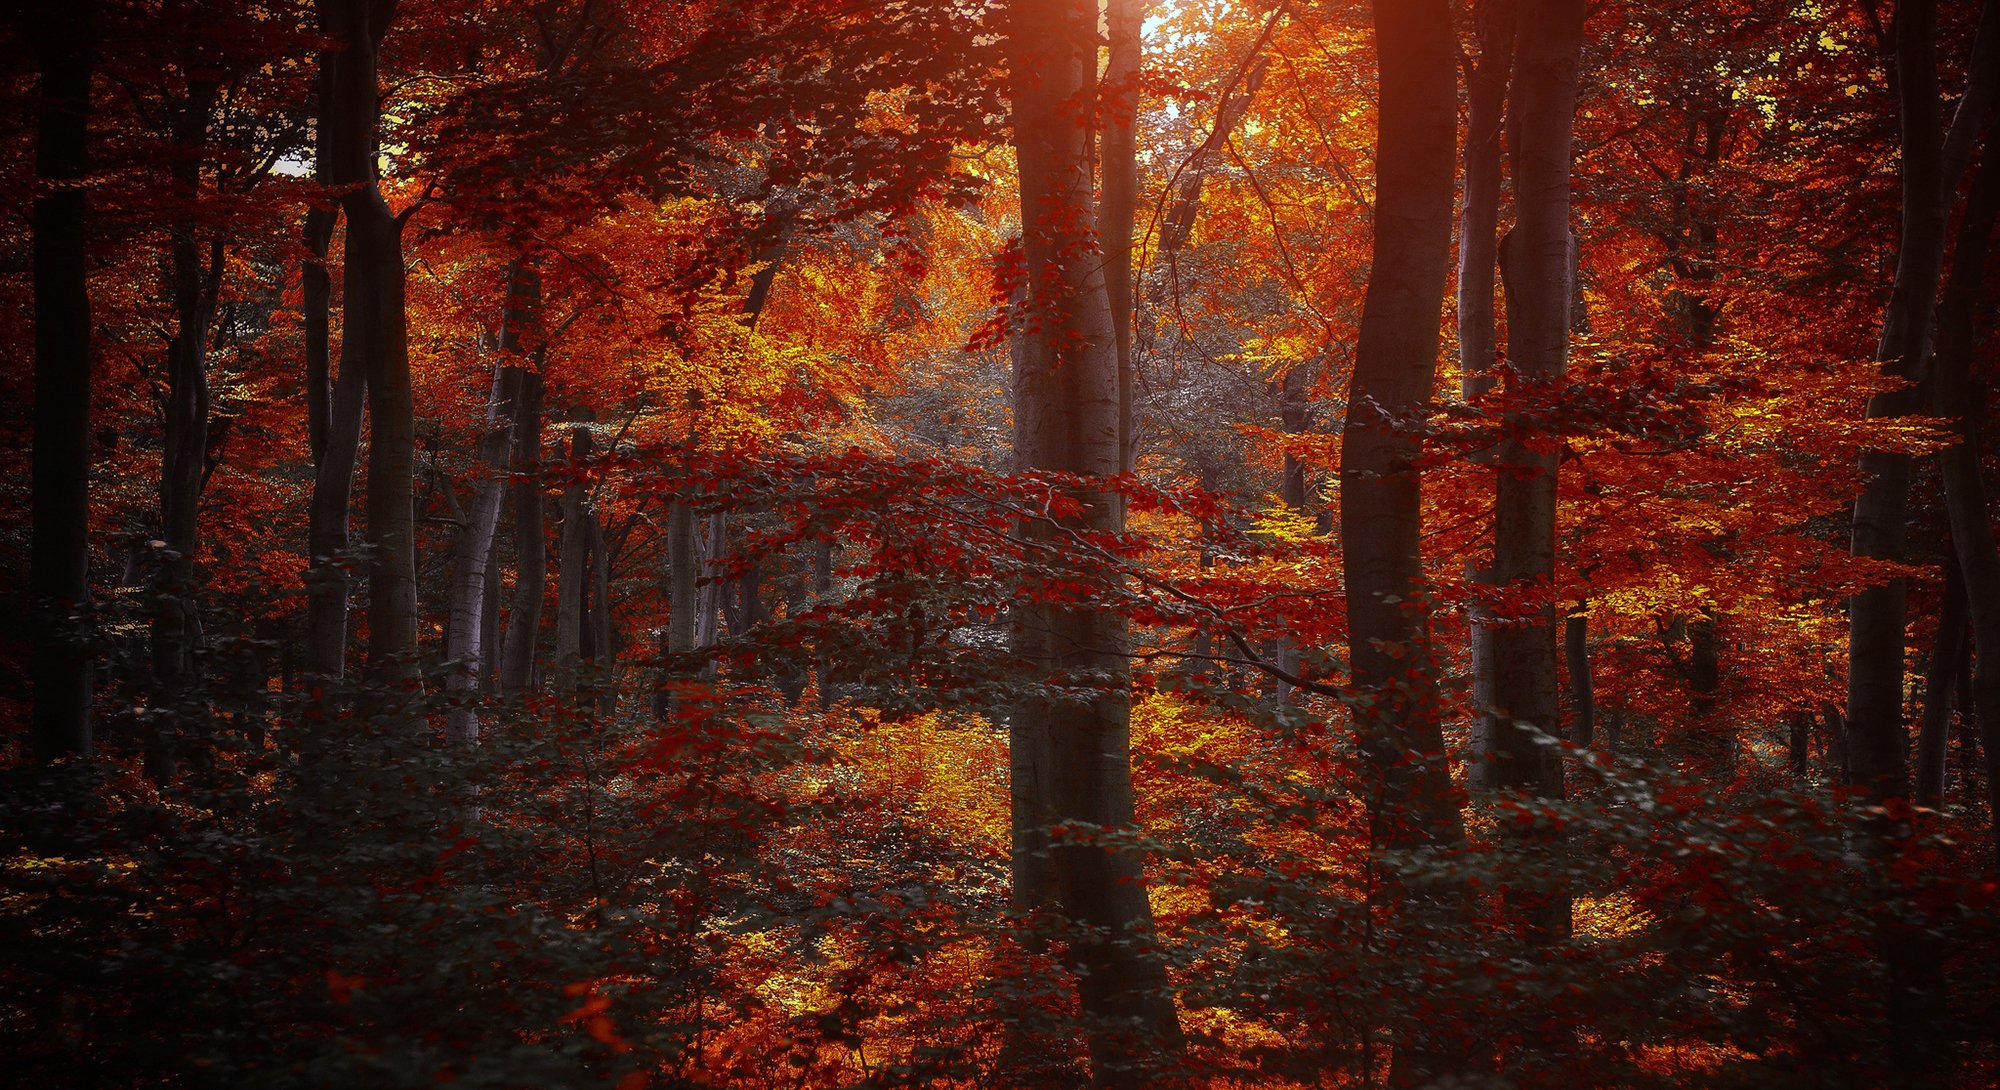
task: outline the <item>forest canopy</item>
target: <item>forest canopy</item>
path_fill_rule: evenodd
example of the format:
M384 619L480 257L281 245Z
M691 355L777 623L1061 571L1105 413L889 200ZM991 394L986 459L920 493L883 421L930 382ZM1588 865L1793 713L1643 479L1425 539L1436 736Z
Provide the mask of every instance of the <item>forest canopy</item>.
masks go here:
M15 0L0 23L0 345L0 793L0 1050L24 1087L603 1088L1965 1088L2000 1083L2000 452L2000 283L1988 260L2000 214L2000 0Z

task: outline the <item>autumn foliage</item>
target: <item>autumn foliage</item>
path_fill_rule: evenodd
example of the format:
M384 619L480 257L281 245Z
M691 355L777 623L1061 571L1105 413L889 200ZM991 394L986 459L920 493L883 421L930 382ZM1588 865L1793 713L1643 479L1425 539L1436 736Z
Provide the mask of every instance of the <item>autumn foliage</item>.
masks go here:
M0 31L0 345L0 572L0 1049L19 1084L54 1087L1450 1087L1988 1087L2000 1079L2000 525L1990 495L2000 288L1986 261L2000 204L2000 3L1640 0L1091 0L253 0L30 0Z

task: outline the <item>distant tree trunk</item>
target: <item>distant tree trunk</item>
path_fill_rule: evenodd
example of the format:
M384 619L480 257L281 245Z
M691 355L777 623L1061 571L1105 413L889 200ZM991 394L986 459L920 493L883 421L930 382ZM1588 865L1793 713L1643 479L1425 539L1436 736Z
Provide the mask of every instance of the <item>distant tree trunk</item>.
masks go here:
M148 769L158 782L174 777L183 725L178 714L200 637L200 615L194 596L201 496L206 473L210 407L206 368L208 342L222 270L221 241L203 247L192 215L177 218L170 246L170 286L177 326L168 353L168 391L164 407L163 460L160 488L160 526L164 548L156 574L151 632L153 692L158 718L148 751ZM176 197L192 205L200 196L200 150L207 142L209 119L220 91L214 81L190 78L184 100L175 110L173 140L181 149L171 170Z
M1286 435L1304 435L1313 425L1313 413L1307 395L1310 379L1307 362L1300 362L1289 369L1279 382L1280 422ZM1303 517L1307 507L1307 478L1305 462L1293 453L1287 451L1282 460L1278 496L1292 517ZM1297 676L1300 650L1292 639L1281 635L1274 640L1271 652L1272 661L1285 673ZM1276 698L1281 701L1290 699L1291 686L1281 679L1273 679Z
M1814 717L1810 709L1802 706L1793 712L1788 725L1788 771L1795 785L1803 785L1810 771L1810 740L1813 730Z
M823 601L831 597L833 586L833 542L824 536L813 541L812 566L812 592L815 599ZM814 648L817 701L822 712L831 707L834 699L834 692L831 680L832 656L823 636L815 640Z
M1095 694L1028 700L1015 709L1009 729L1017 776L1013 790L1017 907L1055 909L1073 928L1069 948L1088 1025L1094 1080L1099 1087L1136 1086L1175 1066L1182 1038L1162 965L1152 951L1153 926L1138 858L1098 842L1050 842L1045 831L1052 822L1118 831L1133 824L1126 622L1105 608L1053 606L1029 601L1017 610L1017 652L1053 679L1096 678ZM1094 101L1096 4L1071 0L1021 0L1011 6L1008 33L1029 311L1035 316L1017 335L1015 452L1021 469L1051 469L1100 479L1118 473L1126 458L1118 332L1102 263L1089 254L1095 245L1089 114L1076 104ZM1124 506L1117 495L1087 486L1076 495L1083 512L1063 522L1070 530L1118 532L1124 528ZM1019 532L1037 540L1056 536L1056 526L1026 519Z
M1674 748L1683 756L1692 756L1701 770L1726 770L1733 762L1737 746L1733 732L1718 716L1722 666L1720 620L1710 608L1703 607L1699 614L1687 620L1686 627L1689 642L1688 661L1688 680L1692 695L1692 737L1679 739Z
M664 657L671 660L696 649L696 615L699 601L698 572L699 558L696 530L696 513L688 497L678 496L668 506L666 532L668 624L661 638ZM655 709L656 716L664 718L671 714L674 698L673 686L686 676L684 671L670 664L665 670ZM820 680L822 690L826 684L825 669L822 665Z
M469 501L464 508L465 521L453 546L445 647L447 666L446 690L453 698L447 715L446 738L454 744L470 746L479 741L480 723L475 703L485 672L488 626L487 595L492 584L489 577L494 558L494 546L503 500L511 434L504 364L497 362Z
M1376 0L1373 13L1380 88L1372 258L1360 325L1342 443L1340 486L1349 647L1356 725L1371 769L1371 840L1383 848L1437 852L1463 844L1464 829L1441 729L1436 658L1429 627L1430 596L1423 564L1420 441L1403 422L1425 411L1433 396L1451 251L1457 124L1453 29L1447 0ZM1392 1027L1398 1037L1390 1084L1414 1087L1452 1078L1468 1066L1474 1045L1451 1011L1437 1018L1403 1017ZM1465 902L1458 882L1445 880L1402 890L1401 928L1417 935L1461 916Z
M1189 239L1200 204L1200 195L1209 174L1226 149L1229 138L1241 123L1261 86L1268 68L1268 58L1260 55L1250 61L1239 84L1228 89L1218 106L1215 122L1203 144L1192 154L1180 173L1173 203L1161 222L1159 251L1171 265Z
M561 501L562 534L560 540L556 630L554 658L558 668L569 682L582 655L585 635L590 561L590 513L587 484L580 475L594 451L591 430L581 422L570 428L568 450L568 480Z
M1902 228L1891 300L1876 354L1884 373L1900 379L1912 379L1930 334L1944 242L1947 197L1942 184L1935 0L1900 0L1896 7L1894 75L1900 106L1902 205ZM1905 584L1899 577L1857 593L1849 601L1850 635L1847 704L1849 782L1866 787L1876 798L1901 797L1908 791L1903 695L1905 647ZM1864 489L1854 503L1851 552L1856 557L1902 560L1912 460L1908 454L1871 450L1861 455ZM1871 419L1905 416L1921 407L1915 388L1901 388L1872 395L1865 414Z
M1469 403L1493 388L1498 324L1495 301L1498 231L1503 168L1502 143L1507 93L1511 78L1517 17L1515 0L1478 0L1474 7L1479 57L1470 79L1466 142L1463 151L1464 179L1459 221L1457 324L1462 398ZM1473 711L1468 786L1478 791L1495 787L1496 765L1492 756L1495 742L1493 632L1491 621L1492 578L1489 555L1469 564L1468 577L1474 588L1468 609L1469 665ZM1479 461L1491 461L1484 451Z
M1585 10L1583 0L1551 0L1537 5L1518 42L1513 97L1518 142L1514 150L1517 221L1508 238L1508 303L1510 360L1522 382L1552 393L1564 379L1571 331L1575 241L1570 225L1572 136ZM1496 495L1494 580L1499 587L1536 598L1531 618L1511 622L1494 630L1494 703L1505 722L1529 726L1542 736L1561 736L1554 584L1558 461L1556 451L1520 432L1525 425L1513 421L1501 451L1501 471ZM1564 792L1561 753L1528 730L1501 728L1493 739L1498 788L1558 800ZM1522 899L1530 934L1545 941L1568 936L1570 911L1567 895Z
M585 659L606 668L615 660L617 649L615 645L610 593L612 574L612 561L602 519L593 503L588 520L590 558L589 583L590 598L587 613L588 637L585 648Z
M1568 736L1570 741L1578 746L1589 747L1595 742L1595 693L1589 647L1587 603L1580 602L1566 617L1564 627L1564 642L1566 662L1570 682L1572 721Z
M89 605L89 456L91 380L91 328L86 256L89 98L96 44L94 0L60 5L28 4L28 31L39 71L35 170L39 187L31 211L34 300L34 418L30 592L37 614L33 630L33 750L38 761L85 755L92 749L92 669L88 637L80 613Z
M1947 559L1945 584L1930 666L1927 671L1919 731L1915 799L1918 805L1935 808L1942 804L1946 787L1951 712L1959 668L1967 643L1969 621L1965 587L1955 557ZM1940 416L1953 406L1945 405L1939 397Z
M545 508L540 478L543 419L543 380L537 365L509 368L514 390L510 397L514 483L516 580L503 640L499 684L504 691L518 692L534 687L536 650L546 593L547 559ZM540 292L538 279L532 286L532 305L539 314ZM539 360L540 349L531 354Z
M1100 196L1097 218L1099 244L1103 253L1105 286L1113 323L1118 371L1120 418L1120 472L1131 472L1136 454L1134 403L1135 383L1133 345L1133 230L1139 182L1137 155L1137 119L1145 0L1105 0L1108 56L1102 79L1101 126L1099 141Z
M726 512L718 510L709 514L699 551L701 558L699 569L704 577L698 588L695 637L695 647L703 649L715 646L720 638L723 600L726 582L722 575L722 565L729 548L728 542L729 524ZM704 667L704 672L712 672L713 661Z

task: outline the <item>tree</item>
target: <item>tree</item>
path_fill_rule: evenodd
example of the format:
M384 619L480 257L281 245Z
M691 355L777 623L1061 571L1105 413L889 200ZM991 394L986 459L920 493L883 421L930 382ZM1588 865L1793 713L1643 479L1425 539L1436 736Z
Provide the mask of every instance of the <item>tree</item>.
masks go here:
M1571 135L1579 73L1585 7L1581 0L1551 0L1531 5L1518 38L1513 87L1516 223L1507 240L1509 343L1512 381L1537 392L1555 391L1563 381L1570 339L1575 238L1570 223ZM1562 755L1548 740L1561 737L1555 591L1558 452L1550 437L1539 435L1525 421L1509 420L1501 452L1495 514L1495 583L1532 603L1532 611L1495 629L1493 703L1502 724L1493 738L1498 787L1546 799L1563 797ZM1526 910L1533 926L1549 939L1568 935L1570 914L1566 896Z
M1152 949L1152 921L1136 855L1112 841L1133 823L1126 620L1099 606L1033 601L1019 607L1015 653L1046 677L1051 696L1022 702L1011 721L1015 904L1023 912L1052 907L1066 920L1082 1006L1091 1022L1090 1047L1094 1078L1100 1086L1136 1085L1170 1066L1181 1036L1162 967ZM1092 124L1079 104L1092 101L1096 70L1096 5L1075 0L1022 0L1007 12L1014 140L1019 165L1026 324L1015 339L1015 453L1019 469L1075 474L1087 481L1071 491L1075 514L1024 519L1019 532L1033 542L1118 533L1125 527L1122 501L1106 482L1125 462L1120 344L1099 252L1092 195Z
M89 607L90 418L92 362L91 311L86 259L88 211L84 181L89 172L88 131L94 51L95 4L88 0L59 10L36 4L27 10L28 30L38 66L39 101L35 144L37 192L32 211L35 333L34 362L33 532L30 589L38 614L34 651L34 752L41 761L88 755L92 746L92 658L85 610Z
M1386 848L1434 854L1459 848L1465 836L1442 735L1436 659L1429 626L1430 595L1424 567L1420 417L1432 399L1449 265L1457 139L1454 52L1448 3L1379 2L1373 8L1380 91L1373 247L1341 450L1341 522L1356 725L1370 763L1369 794L1374 842ZM1449 1028L1407 1019L1391 1079L1396 1085L1420 1086L1454 1072L1459 1061ZM1457 890L1419 890L1407 908L1417 925L1461 911Z

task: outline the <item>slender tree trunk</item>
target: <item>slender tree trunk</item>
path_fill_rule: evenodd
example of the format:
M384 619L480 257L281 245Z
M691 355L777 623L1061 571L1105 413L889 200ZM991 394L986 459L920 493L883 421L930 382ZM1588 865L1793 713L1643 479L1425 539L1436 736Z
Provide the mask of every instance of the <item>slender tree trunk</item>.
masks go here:
M1028 602L1018 611L1017 651L1053 679L1096 678L1095 694L1046 698L1016 708L1010 728L1014 767L1024 772L1013 787L1016 844L1047 844L1046 862L1016 852L1017 905L1028 909L1053 892L1053 907L1073 928L1068 944L1088 1025L1094 1081L1101 1087L1135 1086L1174 1066L1181 1034L1162 966L1152 951L1153 925L1138 857L1098 842L1040 840L1049 822L1114 831L1133 824L1126 624L1114 610ZM1102 263L1088 254L1095 245L1088 112L1076 106L1094 99L1096 4L1067 0L1020 0L1010 7L1008 33L1029 309L1035 316L1017 336L1015 450L1019 466L1108 478L1126 464L1119 338ZM1063 522L1068 530L1122 531L1124 506L1117 495L1086 485L1076 496L1082 512ZM1019 532L1031 539L1052 539L1058 527L1027 519Z
M148 770L158 782L173 779L181 735L187 727L178 713L191 675L200 632L199 610L195 598L195 563L200 546L199 513L207 463L210 405L206 368L208 341L222 269L220 239L204 248L191 215L176 221L170 246L171 286L177 326L169 350L160 492L161 538L165 545L153 585L152 652L152 688L158 716L148 751ZM192 205L199 198L201 155L219 88L213 81L192 78L174 119L174 141L179 150L171 173L176 196Z
M1589 649L1588 620L1588 603L1580 602L1566 617L1564 627L1564 647L1570 685L1572 720L1568 735L1570 742L1586 748L1594 743L1595 727L1595 691Z
M1457 329L1462 398L1470 403L1493 388L1497 345L1496 276L1499 219L1503 169L1502 140L1507 92L1511 80L1516 26L1516 0L1479 0L1474 9L1479 49L1477 65L1470 79L1466 142L1463 150L1464 178L1460 209L1457 291ZM1469 564L1468 577L1474 588L1468 610L1469 664L1473 710L1468 786L1479 791L1497 786L1493 753L1498 726L1494 714L1494 670L1490 556ZM1479 461L1492 460L1484 451Z
M540 480L543 419L543 379L537 367L510 367L514 391L510 399L514 482L516 577L514 597L508 613L502 649L499 684L504 691L522 691L534 687L536 651L546 593L547 563L545 508ZM534 282L532 304L539 314L539 281Z
M1371 840L1383 848L1437 852L1463 844L1464 829L1441 729L1436 658L1429 627L1430 596L1423 565L1420 442L1403 422L1426 409L1434 393L1443 305L1450 267L1457 124L1453 29L1446 0L1378 0L1373 9L1380 89L1372 259L1359 332L1343 437L1340 488L1350 655L1356 725L1371 768ZM1453 1077L1468 1068L1475 1045L1450 1011L1437 1019L1406 1014L1391 1021L1397 1038L1390 1084L1414 1087ZM1400 883L1399 929L1416 940L1462 915L1465 899L1457 881Z
M37 614L33 637L33 748L37 760L87 755L92 747L92 659L83 611L89 606L89 455L91 379L91 331L86 254L89 97L96 43L93 0L60 6L28 5L28 29L39 72L36 153L37 194L32 206L35 382L30 590Z
M415 417L408 348L401 224L378 194L348 204L347 214L349 246L348 295L373 309L361 331L368 348L368 407L370 423L367 502L369 599L369 659L372 672L381 679L406 680L416 676L418 617L414 504L415 452ZM349 325L343 335L354 336L357 327Z
M470 498L465 508L465 522L453 546L445 647L447 666L446 690L453 698L447 716L446 736L449 742L467 746L478 744L480 723L475 702L480 690L487 653L489 579L503 500L511 434L504 365L497 363Z
M1969 718L1976 718L1982 732L1995 862L2000 865L2000 542L1993 529L1992 508L1982 470L1983 436L1979 427L1980 407L1971 376L1990 243L2000 211L2000 153L1989 136L1960 225L1951 275L1941 305L1934 367L1936 378L1933 412L1956 421L1959 442L1939 454L1953 547L1970 621L1976 658L1969 691L1960 691Z
M1313 425L1313 412L1307 396L1310 379L1307 362L1300 362L1285 373L1279 384L1281 426L1287 435L1304 435ZM1294 518L1304 517L1307 505L1307 478L1305 462L1289 451L1282 460L1279 487L1279 499ZM1271 658L1281 671L1296 676L1298 672L1299 648L1291 638L1281 635L1272 642ZM1279 678L1273 682L1277 700L1290 700L1291 686Z
M1583 0L1550 0L1537 4L1518 42L1513 94L1518 145L1514 148L1517 223L1509 235L1508 300L1510 359L1521 382L1552 393L1564 381L1571 328L1575 241L1570 225L1571 146L1585 10ZM1494 704L1506 723L1525 725L1533 730L1501 728L1493 739L1498 788L1558 800L1564 792L1561 752L1544 740L1561 736L1554 571L1558 465L1556 453L1525 432L1526 423L1510 420L1496 496L1494 581L1511 593L1533 597L1534 609L1525 618L1494 629ZM1532 940L1551 941L1569 935L1570 904L1566 893L1516 898Z
M370 562L370 661L382 672L401 676L411 669L415 643L414 531L410 480L414 470L414 419L410 401L400 228L377 189L375 157L380 117L377 63L381 42L395 13L395 0L320 0L321 29L345 44L322 55L316 181L343 191L339 203L347 221L340 370L325 409L309 526L309 611L312 666L319 675L339 678L345 671L349 577L346 568L353 480L364 407L371 418L369 522ZM309 389L309 427L320 415L317 389ZM318 349L308 336L309 380ZM319 224L308 222L309 243Z
M1876 353L1885 375L1911 379L1929 338L1944 242L1946 201L1941 178L1935 0L1901 0L1896 6L1894 72L1900 106L1902 205L1902 229L1891 301ZM1900 577L1861 591L1849 600L1850 634L1847 706L1849 779L1882 799L1907 795L1906 733L1903 717L1905 585ZM1860 461L1866 484L1854 505L1851 551L1856 557L1902 560L1912 460L1908 454L1868 450ZM1904 416L1920 408L1914 388L1900 388L1871 396L1866 414L1869 419Z
M1099 153L1101 179L1097 224L1100 247L1103 253L1105 286L1113 323L1118 371L1120 418L1120 472L1131 472L1136 454L1134 406L1135 383L1133 345L1133 230L1139 182L1137 158L1137 118L1145 0L1105 0L1108 56L1102 81Z
M1959 666L1966 648L1969 621L1965 587L1955 558L1947 558L1945 585L1931 663L1927 672L1919 732L1915 799L1918 805L1935 808L1942 804L1946 787L1951 712ZM1939 410L1951 409L1939 397Z
M1421 544L1421 471L1417 464L1419 444L1399 418L1424 409L1433 393L1439 344L1438 329L1449 266L1453 176L1456 156L1455 86L1449 14L1442 0L1377 4L1374 14L1382 91L1373 254L1343 438L1341 481L1350 652L1355 688L1375 697L1360 726L1382 785L1376 820L1385 844L1408 847L1456 845L1464 835L1445 760L1436 696L1436 666L1429 633Z
M561 501L562 532L560 541L556 631L554 656L557 667L569 682L582 655L585 628L590 548L588 486L580 475L593 453L593 441L589 427L579 423L569 429L568 470L570 476Z

